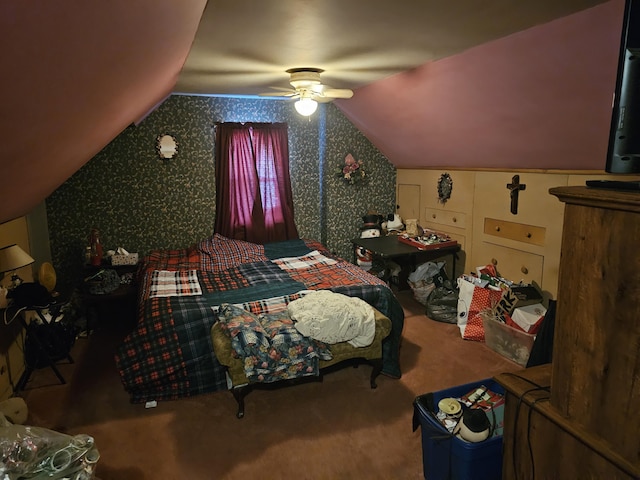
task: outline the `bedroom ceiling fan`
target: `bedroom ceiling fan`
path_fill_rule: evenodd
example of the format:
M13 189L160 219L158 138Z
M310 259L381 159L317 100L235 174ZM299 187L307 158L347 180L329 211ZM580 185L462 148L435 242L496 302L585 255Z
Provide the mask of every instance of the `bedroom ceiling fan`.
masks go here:
M351 98L353 95L353 91L348 89L338 89L330 87L321 83L320 75L324 70L317 68L293 68L285 71L290 74L290 83L293 88L270 87L277 91L275 92L261 93L260 96L290 97L292 99L297 99L295 107L299 114L305 116L309 116L313 114L317 108L317 102L326 103L338 98Z

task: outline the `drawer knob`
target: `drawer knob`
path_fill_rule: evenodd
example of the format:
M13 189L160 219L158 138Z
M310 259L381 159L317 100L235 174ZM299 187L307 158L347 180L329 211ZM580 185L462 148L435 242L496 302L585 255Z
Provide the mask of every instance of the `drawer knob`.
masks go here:
M528 268L526 266L522 266L521 268L521 272L524 274L528 274Z
M494 266L498 264L498 263L497 259L493 258L491 260L492 265L494 265Z
M496 226L495 229L496 232L500 232L500 227L498 226Z
M434 212L432 215L433 220L434 219L436 218L436 214Z
M457 218L455 217L453 217L452 220L455 224L457 222Z
M530 239L532 236L532 234L531 233L527 233L526 236L526 237Z

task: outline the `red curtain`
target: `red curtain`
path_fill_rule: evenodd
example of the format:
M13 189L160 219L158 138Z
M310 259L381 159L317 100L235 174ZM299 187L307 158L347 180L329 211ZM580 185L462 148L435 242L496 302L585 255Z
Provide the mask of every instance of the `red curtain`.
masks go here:
M227 237L262 244L270 242L299 238L294 219L294 212L289 170L288 135L286 124L241 123L221 123L216 125L215 165L216 169L216 209L215 232Z

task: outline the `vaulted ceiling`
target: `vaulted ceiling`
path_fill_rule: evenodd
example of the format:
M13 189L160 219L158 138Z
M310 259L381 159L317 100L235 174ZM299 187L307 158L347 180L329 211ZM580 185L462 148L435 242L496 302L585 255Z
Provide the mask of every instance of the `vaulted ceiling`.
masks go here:
M576 12L604 2L600 0L538 0L534 2L457 0L446 1L438 0L269 0L257 2L253 0L220 0L208 2L194 41L175 88L179 92L203 94L256 94L266 91L272 86L288 87L287 68L314 67L325 69L321 78L331 86L354 89L429 62L450 56L487 42Z
M311 66L324 69L323 80L334 87L360 89L431 62L464 52L475 46L605 3L597 0L540 0L533 2L459 0L446 2L438 0L321 0L216 0L111 0L107 2L87 2L83 0L37 0L33 2L1 2L0 7L0 27L3 33L0 126L3 138L0 150L0 223L29 212L130 124L140 119L173 92L203 94L257 94L274 86L287 86L286 68Z

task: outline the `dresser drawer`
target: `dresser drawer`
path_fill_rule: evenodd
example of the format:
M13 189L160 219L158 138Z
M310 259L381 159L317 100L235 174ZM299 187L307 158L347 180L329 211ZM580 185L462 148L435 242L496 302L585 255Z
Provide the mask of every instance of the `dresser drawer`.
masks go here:
M449 226L459 228L466 228L466 215L465 213L434 209L435 208L425 208L425 221L431 223Z
M473 255L475 263L472 268L489 264L495 265L500 275L504 278L517 283L522 280L526 283L530 283L534 281L540 285L543 285L543 274L544 258L543 256L486 242L480 242L474 249Z
M490 218L484 218L484 233L501 238L518 241L533 245L544 246L545 242L546 228L542 227Z

